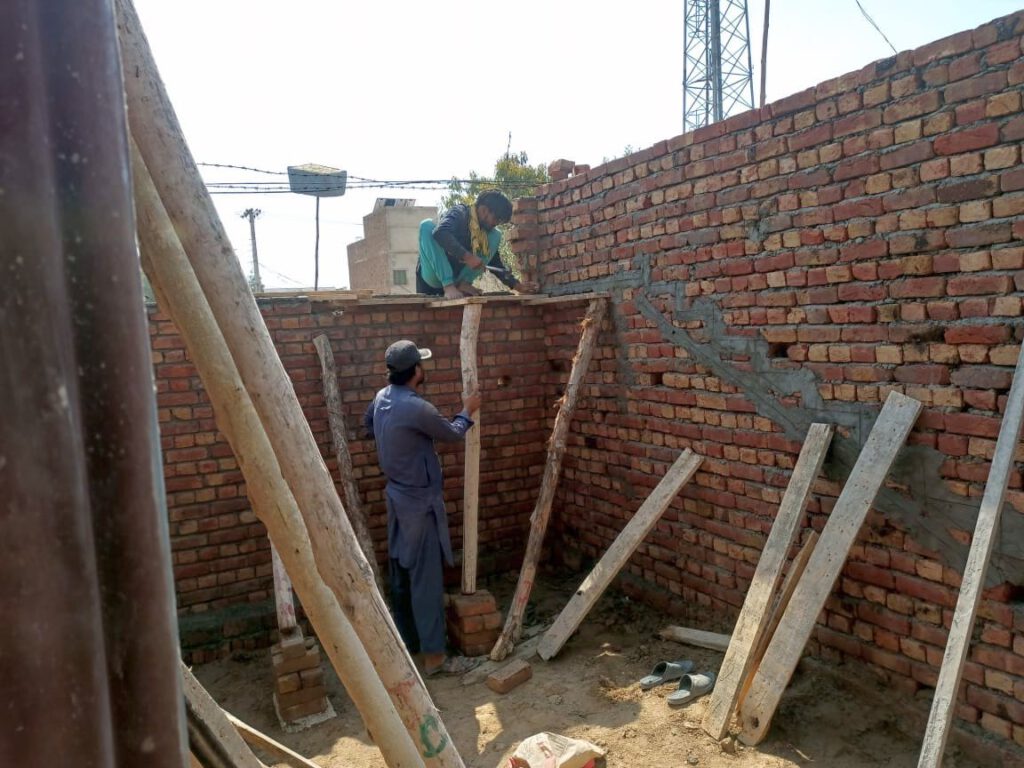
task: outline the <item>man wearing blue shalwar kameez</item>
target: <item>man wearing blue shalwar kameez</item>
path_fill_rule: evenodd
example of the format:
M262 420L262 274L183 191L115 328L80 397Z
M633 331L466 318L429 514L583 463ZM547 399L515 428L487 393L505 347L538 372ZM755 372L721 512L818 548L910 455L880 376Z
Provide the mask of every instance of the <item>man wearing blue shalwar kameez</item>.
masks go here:
M379 465L387 479L385 491L387 514L391 606L396 625L410 653L423 653L425 674L460 673L473 667L467 658L446 656L442 557L450 566L453 560L443 493L441 466L433 442L461 442L473 424L470 417L479 407L481 398L477 392L464 397L463 410L450 421L417 393L426 379L421 362L431 357L430 350L418 348L412 341L402 340L390 345L385 354L389 385L378 392L363 418L367 431L376 440Z

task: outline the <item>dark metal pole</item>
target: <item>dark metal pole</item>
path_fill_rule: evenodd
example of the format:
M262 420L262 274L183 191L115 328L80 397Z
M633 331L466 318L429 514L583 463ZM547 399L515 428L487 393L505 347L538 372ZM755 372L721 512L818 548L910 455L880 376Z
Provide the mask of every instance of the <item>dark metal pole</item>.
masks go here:
M147 328L135 238L123 90L111 0L48 1L17 0L0 5L0 50L13 52L0 74L0 252L0 400L6 405L0 426L0 626L0 688L4 693L5 736L0 739L0 765L149 766L153 768L181 768L185 763L185 736L168 535Z

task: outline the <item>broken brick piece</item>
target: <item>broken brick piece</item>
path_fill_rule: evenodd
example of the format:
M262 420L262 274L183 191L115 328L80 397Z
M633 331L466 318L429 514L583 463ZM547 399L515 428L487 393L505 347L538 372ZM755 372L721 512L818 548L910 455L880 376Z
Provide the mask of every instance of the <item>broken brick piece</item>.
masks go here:
M526 661L522 659L516 659L492 673L486 679L486 685L492 690L501 694L507 693L519 685L532 678L532 666Z

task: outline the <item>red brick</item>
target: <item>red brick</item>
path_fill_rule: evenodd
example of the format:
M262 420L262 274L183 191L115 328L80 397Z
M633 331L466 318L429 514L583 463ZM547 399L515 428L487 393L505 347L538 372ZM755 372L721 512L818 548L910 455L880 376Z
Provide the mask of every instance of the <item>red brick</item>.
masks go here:
M505 694L532 678L532 667L526 660L516 659L492 673L486 679L486 685L492 690L500 694Z
M954 155L981 149L995 145L999 142L999 126L993 123L966 129L936 137L933 144L936 154L943 155Z
M451 610L459 617L475 616L493 612L498 609L493 595L485 590L480 590L472 595L456 595L451 598L450 605Z

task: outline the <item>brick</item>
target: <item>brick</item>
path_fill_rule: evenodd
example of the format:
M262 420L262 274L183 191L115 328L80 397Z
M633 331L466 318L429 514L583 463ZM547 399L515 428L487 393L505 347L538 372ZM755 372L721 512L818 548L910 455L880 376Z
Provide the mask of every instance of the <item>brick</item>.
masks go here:
M971 274L950 278L946 286L948 295L952 296L1004 294L1009 293L1013 290L1013 279L1006 275L993 275Z
M486 679L486 685L493 691L500 694L505 694L532 678L532 667L526 660L516 659L492 673Z
M301 679L299 673L291 673L282 676L278 676L275 681L275 687L277 692L281 694L289 693L299 689L301 686Z
M305 639L300 631L296 631L288 635L284 635L281 639L280 642L273 647L274 651L279 653L286 659L303 658L307 651Z
M308 716L319 714L325 710L328 702L326 698L321 699L315 699L294 705L280 710L280 716L286 722L294 722Z
M279 654L272 654L272 664L274 673L276 677L306 669L318 668L320 661L319 649L308 649L303 657L287 659Z
M486 590L480 590L472 595L456 595L451 598L450 605L451 610L458 616L462 617L486 614L497 611L497 606L493 595Z
M321 712L325 705L327 690L322 684L317 686L307 687L285 694L277 694L276 698L279 708L283 710L297 705L312 701L317 701L321 702Z
M318 667L315 669L304 670L299 673L301 681L303 687L309 687L323 685L324 683L324 672L322 667Z
M933 147L936 154L941 155L953 155L986 148L999 143L999 127L995 124L987 124L976 127L966 129L940 136L934 139Z

